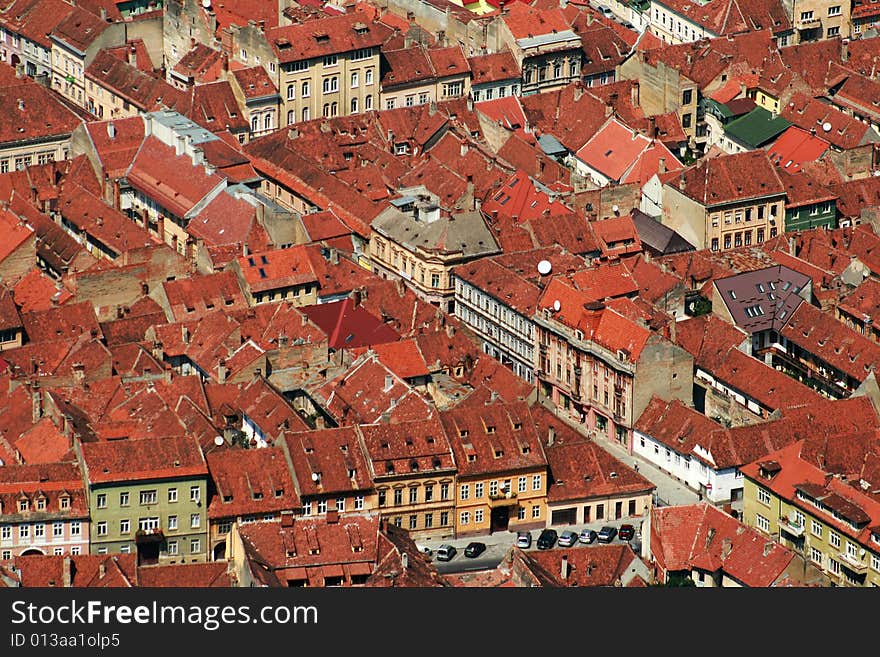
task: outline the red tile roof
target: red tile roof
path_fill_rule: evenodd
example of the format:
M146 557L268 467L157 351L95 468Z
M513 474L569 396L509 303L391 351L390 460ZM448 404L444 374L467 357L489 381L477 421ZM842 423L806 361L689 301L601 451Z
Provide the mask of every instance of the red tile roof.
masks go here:
M685 182L684 194L707 207L765 196L784 194L784 188L765 151L758 150L736 154L711 158L684 170L681 175Z
M177 216L183 218L201 201L210 193L224 184L224 179L217 173L209 173L206 167L195 165L187 154L175 155L174 147L169 147L154 136L149 136L144 141L134 160L126 173L126 178L132 186ZM170 171L178 172L178 175L169 175Z
M453 449L459 476L465 477L532 469L539 470L546 467L547 461L534 419L525 403L517 401L508 403L496 402L477 406L465 405L440 412L440 418Z
M621 585L625 579L631 586L641 579L640 574L634 574L636 570L634 563L641 561L630 545L595 545L585 549L572 548L541 551L535 550L524 553L523 558L532 564L534 569L539 572L539 577L548 582L545 586L611 587ZM647 576L648 569L643 564L642 571ZM567 576L562 576L562 568L566 569Z
M51 309L54 304L63 305L72 299L74 295L38 268L34 267L12 287L12 296L20 310L25 313Z
M433 472L454 470L456 466L451 445L437 414L426 420L388 424L383 423L359 425L358 431L362 437L374 478L383 478L396 476L407 477Z
M71 11L51 31L49 36L81 52L85 52L109 26L109 22L90 12L80 7L76 7Z
M517 79L521 76L519 67L509 50L504 50L499 52L469 57L468 62L472 75L472 85L476 85Z
M357 357L371 350L383 365L400 377L404 379L428 376L430 372L416 340L411 338L405 340L352 349L353 356Z
M260 98L278 93L278 90L266 71L261 65L248 68L240 69L231 72L246 99L253 99Z
M224 561L219 562L160 565L142 565L138 567L137 575L138 587L185 588L232 587L233 583L228 564Z
M240 257L237 261L244 280L250 289L251 293L312 283L317 283L318 279L308 255L306 248L302 246L297 246L289 248L250 253L249 255Z
M786 171L793 173L799 171L802 163L818 159L829 146L828 142L796 126L790 126L768 149L768 153L772 162Z
M92 302L84 301L76 304L68 303L62 308L51 308L47 310L22 314L25 330L30 342L38 343L43 342L58 342L64 340L71 340L81 335L89 335L93 330L96 336L101 337L100 329Z
M280 447L269 447L258 449L232 449L216 450L206 455L207 465L215 492L208 507L208 517L213 519L278 512L282 510L292 510L300 507L300 501L283 452Z
M330 347L334 349L344 349L350 347L359 347L396 341L400 338L399 334L362 307L355 307L351 298L340 301L303 307L301 311L327 334Z
M54 96L50 90L29 78L17 78L11 69L4 68L0 74L0 83L5 91L0 97L0 144L6 145L24 140L56 138L60 139L69 134L83 122L75 113Z
M795 555L791 550L773 541L754 529L744 525L729 515L706 503L698 505L658 508L652 510L652 546L658 561L667 572L696 569L712 573L720 571L745 586L754 587L769 587L782 576L792 563Z
M59 556L39 555L17 556L14 561L15 567L20 573L22 587L59 587L63 585L64 562L70 560L71 586L87 588L127 588L137 585L137 554L114 554L112 555L91 555Z
M796 126L828 142L837 148L846 150L864 144L868 135L869 126L837 109L819 100L802 93L796 93L791 96L789 103L781 108L780 116L791 122ZM829 130L824 130L827 123Z
M226 312L247 307L247 302L242 292L235 274L231 271L214 273L169 281L164 281L162 285L170 307L172 316L177 321L190 321L201 318L215 310L222 310Z
M358 49L379 46L393 33L391 29L380 23L371 22L367 16L359 12L324 18L297 25L280 26L266 30L266 37L282 64L288 62L353 51Z
M196 479L206 477L208 473L207 465L197 442L191 437L144 438L133 440L120 440L92 443L83 443L81 448L87 479L91 485L106 483L183 477Z
M558 9L554 10L550 9L538 10L521 2L517 2L505 7L507 13L502 15L502 20L515 39L521 39L561 32L572 29L563 12Z

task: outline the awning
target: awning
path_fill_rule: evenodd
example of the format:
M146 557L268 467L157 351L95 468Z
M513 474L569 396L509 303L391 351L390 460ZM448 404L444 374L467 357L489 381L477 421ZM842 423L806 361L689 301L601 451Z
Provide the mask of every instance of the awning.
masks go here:
M74 76L70 75L66 75L65 78L66 81L70 83L74 83L76 80Z

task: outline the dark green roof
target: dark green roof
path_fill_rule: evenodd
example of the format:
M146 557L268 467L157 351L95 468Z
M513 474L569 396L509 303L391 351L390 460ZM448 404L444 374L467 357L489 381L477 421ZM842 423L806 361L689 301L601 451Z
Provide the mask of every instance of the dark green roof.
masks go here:
M747 147L752 148L758 148L765 144L779 135L793 124L761 107L756 107L754 110L732 121L725 126L725 133Z

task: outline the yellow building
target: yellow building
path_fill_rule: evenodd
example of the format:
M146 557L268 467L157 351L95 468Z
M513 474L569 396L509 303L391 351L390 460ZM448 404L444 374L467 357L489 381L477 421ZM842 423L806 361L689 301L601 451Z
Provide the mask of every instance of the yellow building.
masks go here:
M374 271L386 278L403 279L419 297L450 311L454 292L454 282L450 272L455 266L477 258L498 253L500 250L480 211L441 216L439 205L430 199L430 195L413 192L382 212L372 221L369 251Z
M404 528L416 539L448 539L455 535L455 480L456 468L451 446L440 421L436 419L426 421L370 424L358 426L369 461L378 499L378 508L391 523Z
M277 87L280 94L280 121L285 125L322 117L344 116L379 108L380 72L380 46L391 33L391 29L378 23L368 23L365 15L354 13L298 24L278 27L265 31L275 62L269 64L270 77L274 68L277 72ZM246 62L242 47L236 57Z
M508 404L498 402L479 406L454 408L440 413L440 418L453 449L458 473L455 494L455 534L459 536L544 527L547 523L547 492L548 470L547 462L534 420L527 405L522 402Z
M863 480L849 482L844 475L824 471L815 466L816 455L812 455L809 461L801 454L806 441L800 441L741 468L744 478L743 521L803 556L806 561L826 574L835 586L880 587L880 503L869 491L877 489L876 483Z

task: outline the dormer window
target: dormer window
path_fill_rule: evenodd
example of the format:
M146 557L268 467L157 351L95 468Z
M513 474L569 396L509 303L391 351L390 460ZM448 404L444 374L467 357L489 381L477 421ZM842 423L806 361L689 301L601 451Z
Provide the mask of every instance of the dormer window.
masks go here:
M232 501L233 497L234 496L230 495L226 494L228 495L223 495L223 499L222 497L224 503L229 503Z
M320 33L322 34L315 34L314 37L317 43L324 43L329 42L329 38L330 38L328 34Z
M471 453L467 455L467 458L468 462L474 462L476 459L476 455L473 453Z
M501 458L503 455L503 450L497 449L494 452L495 459L496 458Z
M69 496L64 496L59 499L59 508L63 510L69 509L70 507L70 500Z
M459 436L462 438L466 437L470 434L469 433L468 429L460 429L459 432Z
M262 500L263 498L263 494L262 492L254 491L253 494L253 499L256 500Z
M275 491L275 497L278 498L282 497L284 493L284 489L282 488L276 488Z
M37 499L36 504L36 509L39 510L45 510L46 508L46 499L43 497L41 497Z
M495 426L491 425L486 427L486 433L489 434L494 434L495 432Z
M29 510L29 501L26 499L20 499L18 502L18 508L19 512L25 512Z
M348 478L353 480L356 476L356 469L352 468L348 468Z

